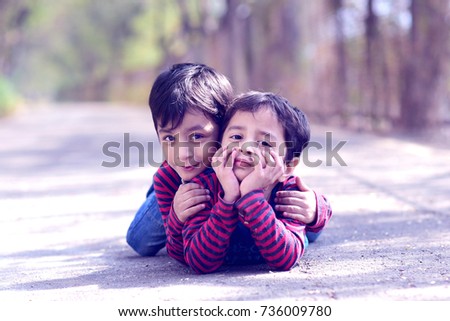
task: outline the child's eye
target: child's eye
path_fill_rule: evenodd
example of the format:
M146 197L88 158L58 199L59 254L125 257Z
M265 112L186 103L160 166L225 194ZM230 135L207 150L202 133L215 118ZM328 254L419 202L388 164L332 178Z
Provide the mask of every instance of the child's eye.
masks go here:
M260 141L259 144L264 147L271 148L273 147L270 142L264 141Z
M175 141L175 137L171 135L166 135L168 136L165 136L161 139L164 141L169 142L173 142Z
M232 135L229 137L234 140L240 140L242 139L242 135L236 134Z
M195 133L191 135L191 140L196 141L196 140L200 140L205 137L205 136L199 133Z

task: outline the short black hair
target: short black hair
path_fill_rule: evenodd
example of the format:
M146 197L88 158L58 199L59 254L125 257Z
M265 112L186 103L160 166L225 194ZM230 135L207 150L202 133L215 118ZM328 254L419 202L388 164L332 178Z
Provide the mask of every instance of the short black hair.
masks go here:
M205 116L220 125L226 110L233 97L233 89L227 77L207 65L196 63L181 63L174 65L167 70L162 72L156 79L151 89L149 96L149 106L151 110L154 124L156 131L158 130L158 122L162 127L166 127L170 122L173 128L178 127L182 120L186 111L191 108L197 108L204 112Z
M310 141L310 126L306 116L300 109L290 104L288 100L280 95L269 92L250 91L236 97L232 102L230 106L227 110L223 120L221 136L228 125L232 117L239 111L249 112L253 113L262 108L268 108L273 111L284 130L284 136L287 147L287 153L285 157L285 162L290 162L295 157L299 157L302 151Z

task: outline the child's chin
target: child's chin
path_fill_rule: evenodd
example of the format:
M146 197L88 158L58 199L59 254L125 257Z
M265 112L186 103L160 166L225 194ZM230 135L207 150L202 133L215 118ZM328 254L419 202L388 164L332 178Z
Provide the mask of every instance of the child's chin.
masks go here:
M193 178L197 176L198 175L180 175L180 176L183 181L184 182L188 182L192 180Z
M240 168L235 168L233 171L238 181L241 182L251 173L251 170L247 170Z
M183 181L188 181L192 180L192 179L200 174L203 170L204 169L196 169L189 172L184 171L180 170L177 171L178 175L180 176Z

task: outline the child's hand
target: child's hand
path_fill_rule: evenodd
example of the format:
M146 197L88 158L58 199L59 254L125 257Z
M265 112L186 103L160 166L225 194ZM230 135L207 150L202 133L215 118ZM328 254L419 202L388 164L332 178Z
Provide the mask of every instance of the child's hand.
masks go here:
M282 159L275 151L271 149L265 152L264 156L259 149L255 149L255 157L259 157L256 163L253 171L246 177L242 181L240 187L241 195L243 196L256 189L264 189L268 187L279 179L284 173L284 165Z
M281 191L277 192L275 200L276 204L275 209L279 211L283 212L283 216L294 219L301 222L305 224L310 224L316 221L316 200L315 193L307 186L303 183L299 177L296 177L296 182L298 187L301 191Z
M185 222L189 216L197 213L205 207L205 202L210 200L209 190L205 189L201 185L194 183L189 183L180 185L178 190L175 195L173 201L173 207L174 211L178 218L181 222Z
M223 200L226 202L232 203L236 201L240 196L239 187L239 182L235 175L233 171L233 167L237 152L236 148L230 149L226 148L224 149L221 147L215 154L212 159L212 166L222 187L224 191L224 195Z

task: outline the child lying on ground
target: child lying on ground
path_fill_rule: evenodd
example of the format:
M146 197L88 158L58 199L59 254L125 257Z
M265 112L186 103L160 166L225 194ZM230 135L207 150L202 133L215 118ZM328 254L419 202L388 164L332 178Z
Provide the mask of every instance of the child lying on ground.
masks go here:
M323 196L316 194L317 209L312 221L308 222L297 221L283 215L283 213L274 209L277 191L299 191L296 180L292 174L299 161L300 153L309 141L309 125L304 114L280 96L269 93L250 92L235 99L225 116L222 143L223 148L219 149L213 160L213 169L207 168L199 174L188 179L207 188L211 198L203 210L182 220L176 213L177 203L176 194L178 174L181 178L200 166L199 161L206 158L193 157L194 151L179 155L181 167L170 162L178 158L169 155L168 162L162 165L155 176L155 185L156 193L164 218L164 211L168 212L166 224L176 243L172 256L192 267L196 271L202 273L213 272L223 265L230 253L238 258L247 256L252 246L256 246L258 255L251 257L246 263L259 262L263 259L272 268L278 270L288 270L297 264L307 245L306 229L316 233L321 231L331 216L331 208ZM247 231L247 240L238 240L235 231ZM177 132L183 132L183 119ZM242 242L240 247L234 247L236 242ZM195 117L190 118L185 123L191 123Z
M189 182L189 178L194 176L210 166L209 154L213 154L218 143L217 138L222 118L233 96L232 86L226 77L209 66L196 63L183 63L174 65L160 74L153 85L150 93L149 102L156 131L165 126L163 145L167 144L166 152L172 148L178 150L174 156L181 162L180 158L186 147L188 152L196 148L195 155L188 156L200 159L206 158L205 167L201 166L190 172L188 176L183 173L184 169L174 164L173 170L180 172L175 174L173 180L177 181L173 190L175 198L174 208L181 221L205 208L206 203L210 201L208 191L198 184ZM167 243L169 255L173 253L171 233L166 238L166 230L168 226L163 223L163 217L157 202L153 183L147 194L145 201L136 213L128 229L126 237L127 242L140 256L155 256ZM285 216L307 223L311 222L316 216L316 195L310 190L297 177L297 183L301 191L281 192L276 199L278 210L282 211ZM239 226L233 235L234 244L229 253L227 263L243 264L247 261L254 262L257 257L261 258L255 246L248 246L248 241L252 242L247 230ZM198 130L193 132L183 141L179 141L180 135L176 135L177 127L187 124L184 120L185 112L196 111L210 120L209 138L201 137L204 133ZM318 234L308 230L307 236L311 242ZM252 249L247 255L236 256L232 253L241 253L245 249ZM205 118L201 118L197 124L195 118L190 125L195 124L201 126ZM169 138L167 130L176 133ZM168 213L164 217L167 224ZM167 140L173 138L169 145ZM205 145L209 150L201 148ZM181 184L181 176L185 183Z

